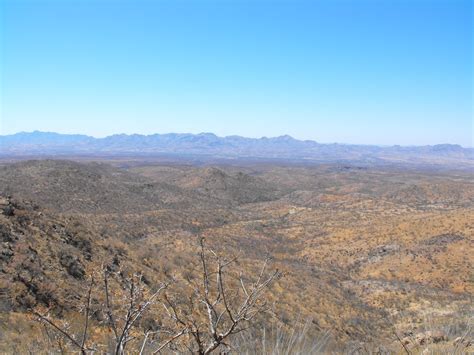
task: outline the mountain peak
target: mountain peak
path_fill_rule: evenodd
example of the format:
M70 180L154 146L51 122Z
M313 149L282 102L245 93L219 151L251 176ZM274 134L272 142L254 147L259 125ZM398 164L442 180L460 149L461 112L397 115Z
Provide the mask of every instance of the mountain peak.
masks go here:
M275 138L274 139L274 140L283 141L296 141L296 139L289 135L282 135L280 136L279 136Z

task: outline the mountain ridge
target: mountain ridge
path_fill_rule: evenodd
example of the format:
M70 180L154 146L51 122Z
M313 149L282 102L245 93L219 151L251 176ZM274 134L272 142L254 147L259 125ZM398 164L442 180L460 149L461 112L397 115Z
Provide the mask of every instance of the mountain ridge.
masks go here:
M369 144L345 143L338 142L324 143L320 143L314 140L308 139L299 139L287 134L272 137L262 136L258 138L249 137L238 135L219 136L211 132L189 133L175 133L177 132L144 134L136 133L126 134L128 133L116 133L102 137L97 137L85 134L73 133L61 133L50 131L45 131L35 130L30 132L26 131L22 131L11 134L0 134L0 140L5 139L11 139L15 137L23 138L46 137L50 138L55 136L60 137L78 138L94 140L101 140L122 137L141 137L145 138L154 137L188 137L192 136L201 137L210 137L219 139L234 140L263 141L288 141L308 143L323 145L359 146L364 147L395 148L410 148L433 147L453 147L470 150L474 147L467 147L454 143L440 143L429 145L405 145L395 144L391 145Z
M385 146L331 143L325 144L310 140L299 140L287 135L276 137L249 138L235 135L223 137L208 132L196 134L182 133L152 134L148 135L134 134L117 134L101 138L78 134L67 134L36 131L32 132L21 132L10 135L0 135L0 156L53 155L71 154L76 155L151 155L155 154L209 156L228 159L243 158L292 159L308 161L350 161L374 163L380 162L389 163L399 162L437 164L461 164L474 165L474 148L466 148L456 144L443 144L419 146Z

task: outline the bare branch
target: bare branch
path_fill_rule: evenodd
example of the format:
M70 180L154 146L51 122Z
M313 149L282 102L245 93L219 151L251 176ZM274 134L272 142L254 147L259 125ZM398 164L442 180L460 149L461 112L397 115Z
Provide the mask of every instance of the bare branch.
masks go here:
M83 332L82 340L81 344L81 348L84 348L86 342L88 329L89 323L89 319L91 303L91 296L93 287L95 282L94 283L94 278L92 275L88 292L86 304L85 322Z
M158 353L167 346L174 341L183 335L188 332L188 330L187 328L183 328L180 332L176 333L175 335L170 338L157 349L153 352L153 354L157 354Z
M108 271L104 269L104 287L106 302L106 311L108 319L109 325L111 328L115 336L115 340L118 341L119 338L115 320L112 311L111 306L109 289L108 276Z
M65 337L74 345L80 349L81 353L81 354L85 355L87 353L86 352L83 346L78 342L74 339L74 337L57 325L51 320L46 316L39 313L33 310L33 314L37 316L40 320L41 321L45 322L51 326L55 329Z
M184 319L179 318L175 307L168 298L165 308L170 317L184 326L188 324L189 332L197 346L197 352L202 355L211 353L221 346L227 346L227 338L249 329L254 318L258 315L268 310L266 303L261 300L263 294L270 286L273 281L282 274L278 271L273 272L267 276L267 269L270 258L266 259L250 289L246 287L242 273L238 273L234 280L240 285L230 298L230 288L226 284L226 275L235 275L235 264L238 258L223 259L213 250L205 247L205 239L201 237L199 241L200 250L199 254L201 267L202 282L201 287L194 285L189 277L187 278L188 284L194 286L194 294L199 304L203 305L203 308L194 309L194 304L191 298L188 305L191 311ZM201 333L197 324L201 321L204 314L198 313L204 311L207 319L205 325L207 332ZM216 274L215 282L210 282Z

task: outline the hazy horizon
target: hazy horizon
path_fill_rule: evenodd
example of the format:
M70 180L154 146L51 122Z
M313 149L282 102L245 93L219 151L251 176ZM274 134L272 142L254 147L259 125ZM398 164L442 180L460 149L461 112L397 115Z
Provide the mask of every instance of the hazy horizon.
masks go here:
M0 137L11 136L21 134L32 134L37 133L46 134L75 135L91 137L95 139L101 139L113 136L127 135L128 136L138 135L142 136L165 135L202 135L209 134L221 138L239 137L249 139L272 139L284 137L290 137L293 139L300 141L312 141L321 144L357 145L364 146L368 146L391 147L395 146L410 147L433 146L438 145L458 145L464 148L474 148L474 146L467 146L455 143L439 142L439 143L423 145L418 145L386 144L388 145L380 144L369 144L345 142L331 142L319 141L312 139L302 139L288 134L284 134L277 136L271 136L267 135L259 136L246 136L234 134L226 135L219 135L213 132L205 132L203 131L195 133L189 132L162 132L134 133L128 133L118 132L100 136L82 133L78 132L68 133L53 131L29 130L31 131L22 131L6 134L0 134Z
M185 1L106 1L6 0L1 3L1 89L0 134L37 130L84 134L101 137L117 132L145 134L152 132L212 132L220 136L238 135L252 137L290 135L299 139L330 143L377 145L430 145L447 143L473 147L472 98L472 2L467 0L362 1L234 1L218 2L207 0Z

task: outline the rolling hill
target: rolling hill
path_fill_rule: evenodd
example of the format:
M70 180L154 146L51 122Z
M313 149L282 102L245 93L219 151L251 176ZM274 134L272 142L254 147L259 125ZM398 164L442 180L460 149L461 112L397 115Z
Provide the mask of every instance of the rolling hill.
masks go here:
M434 172L329 165L302 167L281 165L213 166L169 165L144 163L122 168L103 163L81 163L63 160L35 160L0 166L0 324L8 325L0 334L0 351L8 344L26 344L42 334L32 325L27 311L33 307L47 307L57 319L74 319L83 305L88 277L104 267L119 268L124 275L140 271L151 288L169 276L185 278L195 258L197 236L203 236L217 252L240 255L239 265L249 274L255 273L254 267L270 253L276 267L286 275L273 288L269 297L277 323L289 328L298 319L310 319L309 333L316 339L323 334L330 334L332 351L349 351L362 347L404 351L394 334L404 339L412 350L421 349L416 339L429 331L443 332L442 341L435 346L451 346L456 338L465 334L471 338L469 323L472 318L472 250L474 231L474 181L468 172Z

